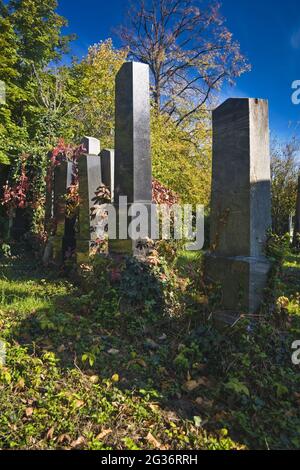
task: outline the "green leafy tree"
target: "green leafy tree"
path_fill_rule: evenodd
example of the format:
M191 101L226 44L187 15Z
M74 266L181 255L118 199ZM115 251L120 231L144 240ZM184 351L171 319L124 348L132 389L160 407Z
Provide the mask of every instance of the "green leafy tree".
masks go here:
M0 105L0 163L9 163L10 157L22 149L24 139L26 140L27 135L26 130L23 125L19 126L16 124L12 110L16 107L18 101L23 99L25 95L22 89L18 84L20 75L17 69L17 64L20 59L18 52L17 41L17 37L14 31L7 9L1 0L0 3L0 79L2 82L2 88L5 93L5 100Z
M50 121L53 116L45 106L39 100L40 85L42 81L46 83L55 82L54 74L46 71L46 66L52 61L58 60L67 49L70 37L61 35L62 27L67 24L66 20L56 13L57 0L50 0L46 2L41 0L11 0L4 4L3 0L0 0L0 79L6 83L7 98L6 105L2 105L0 109L0 157L2 161L17 161L20 154L31 149L34 144L44 145L43 129L49 128L51 134L53 126Z
M289 142L285 144L279 144L276 139L272 141L271 152L272 186L272 209L273 229L276 234L284 234L288 232L289 224L289 217L295 213L297 191L298 171L298 167L297 156L299 152L300 144L296 139L293 139Z
M58 5L57 0L10 0L7 7L12 19L13 25L17 35L19 54L23 62L19 64L20 68L29 68L33 65L36 67L42 68L48 65L52 61L60 59L62 54L68 50L68 46L71 36L63 36L61 33L63 27L67 25L67 20L55 12Z
M174 191L179 195L182 202L187 203L208 205L210 198L211 174L211 130L209 116L207 112L203 111L193 131L193 136L191 137L190 126L186 123L186 127L178 127L174 121L166 114L160 113L154 109L151 116L151 135L153 175L162 183Z
M127 49L114 49L111 38L90 47L87 56L79 63L74 63L71 73L73 80L73 88L77 99L78 105L74 113L75 136L78 138L85 134L93 136L100 139L103 146L111 147L113 144L115 89L115 76L126 59L128 53Z

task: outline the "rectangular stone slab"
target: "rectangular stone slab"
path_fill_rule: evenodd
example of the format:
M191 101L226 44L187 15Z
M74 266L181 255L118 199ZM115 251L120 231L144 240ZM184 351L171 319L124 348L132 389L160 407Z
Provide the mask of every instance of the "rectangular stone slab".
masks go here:
M91 208L95 205L92 200L95 196L95 193L101 184L102 180L101 175L101 163L100 156L90 155L81 155L78 160L79 195L80 200L78 228L79 226L77 237L77 259L81 262L87 262L89 258L89 249L91 242L95 239L96 235L94 230L96 226L96 221L91 220L90 214Z
M262 256L267 231L271 226L270 161L269 146L268 101L252 99L230 99L213 112L213 165L211 211L211 242L213 251L222 255L235 256Z
M72 175L73 163L69 161L64 161L54 168L54 178L53 201L53 215L56 221L56 230L55 235L53 238L53 257L55 262L59 264L63 261L63 250L66 224L65 223L65 219L66 203L65 198L68 188L71 184L72 180Z
M149 67L145 64L133 62L127 62L121 68L116 78L116 116L115 139L115 199L117 203L119 196L127 196L128 203L140 201L151 201L152 197L152 175L150 149L150 106L149 83Z
M101 164L102 182L105 186L109 188L111 195L111 201L115 200L114 199L114 187L115 165L115 154L114 150L110 149L103 149L100 154L101 158Z
M206 275L209 280L220 283L223 295L223 308L249 313L254 313L261 303L270 265L264 254L267 233L271 226L270 158L269 145L268 102L263 100L241 98L243 99L229 99L213 112L213 165L211 207L211 249L206 261Z
M225 310L243 314L255 313L259 308L263 299L264 291L267 283L268 275L271 266L269 261L264 257L259 258L253 257L226 257L210 255L205 258L206 266L207 280L217 284L219 282L222 296L222 306Z

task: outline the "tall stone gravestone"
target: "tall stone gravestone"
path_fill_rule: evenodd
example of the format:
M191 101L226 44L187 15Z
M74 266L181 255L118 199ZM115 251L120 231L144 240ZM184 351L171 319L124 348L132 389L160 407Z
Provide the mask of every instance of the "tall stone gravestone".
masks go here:
M114 174L115 162L115 154L114 150L110 149L103 149L100 154L101 158L101 163L102 183L108 188L109 188L111 196L111 201L115 200L114 199L114 180L115 172Z
M96 138L86 137L81 141L86 150L86 154L81 155L78 160L79 196L80 200L78 226L78 230L76 242L76 251L77 263L79 264L88 262L92 247L97 238L97 231L96 220L91 220L91 209L94 205L93 199L97 190L101 184L101 171L100 148L100 142Z
M209 280L220 283L222 290L222 300L224 312L234 316L238 313L254 314L260 306L270 266L265 256L264 249L268 230L271 226L270 167L268 113L268 101L253 99L229 99L213 112L213 164L211 210L211 251L206 260L206 273Z
M118 215L117 220L127 220L127 229L131 221L131 217L127 217L128 209L132 203L144 203L150 213L152 198L152 174L150 150L150 103L149 80L149 67L145 64L133 62L126 62L121 68L116 78L116 94L115 113L116 117L115 130L115 179L114 200ZM109 248L111 253L133 253L135 249L135 242L129 238L127 230L117 230L117 240L110 240ZM127 206L120 204L120 198L127 196Z
M53 217L56 222L55 234L52 239L53 253L53 258L56 264L62 264L64 260L66 250L74 244L74 235L71 241L72 236L67 228L66 217L66 202L65 197L68 189L72 183L72 171L73 163L70 161L64 161L54 168L53 192L47 194L46 203L46 217Z

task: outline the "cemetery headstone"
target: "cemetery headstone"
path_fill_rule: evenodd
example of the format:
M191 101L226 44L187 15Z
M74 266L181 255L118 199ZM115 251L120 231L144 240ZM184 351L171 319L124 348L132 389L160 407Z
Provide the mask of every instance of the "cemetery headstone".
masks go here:
M126 62L121 68L116 77L116 94L115 113L116 117L115 132L115 179L114 198L118 221L122 218L127 218L127 228L131 222L131 217L127 217L128 207L133 203L141 203L145 204L149 213L151 209L152 195L152 174L150 148L150 103L149 80L149 67L145 64L133 62ZM117 232L117 240L110 240L109 248L111 253L134 253L136 245L134 241L127 237L127 233ZM119 204L119 197L127 197L127 207Z
M211 207L211 251L206 260L206 274L208 279L221 285L222 293L222 307L229 316L239 313L254 314L260 307L270 267L270 263L265 256L264 250L268 230L271 226L270 165L268 111L268 104L266 100L243 99L229 99L213 112L213 165Z
M54 168L54 180L53 195L49 194L48 193L46 206L47 218L51 212L56 223L55 233L51 241L53 249L53 258L55 263L59 265L63 263L66 251L73 248L75 240L74 231L70 225L71 222L66 219L66 201L65 197L68 189L72 183L73 162L69 161L63 161ZM51 202L53 196L53 207L51 209Z
M115 154L114 150L110 149L103 149L100 154L101 158L101 163L102 183L108 188L109 188L111 196L111 201L115 200L114 199L114 181L115 169L114 171L115 165Z
M91 220L91 210L94 205L93 199L97 190L102 183L101 172L100 145L99 140L91 137L86 137L81 141L86 150L86 154L81 155L78 160L79 197L80 201L79 211L78 230L76 242L76 251L77 263L80 264L88 262L92 248L96 242L98 237L96 220Z

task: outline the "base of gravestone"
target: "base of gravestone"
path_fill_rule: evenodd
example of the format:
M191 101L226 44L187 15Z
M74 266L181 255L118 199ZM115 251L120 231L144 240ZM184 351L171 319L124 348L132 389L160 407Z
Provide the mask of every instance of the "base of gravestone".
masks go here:
M228 312L230 316L237 319L242 314L251 315L255 314L259 310L266 286L271 266L271 264L266 257L225 257L216 255L211 253L206 255L205 264L206 280L208 282L220 285L222 296L221 304L223 313Z

